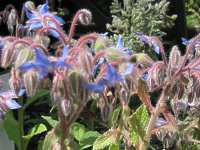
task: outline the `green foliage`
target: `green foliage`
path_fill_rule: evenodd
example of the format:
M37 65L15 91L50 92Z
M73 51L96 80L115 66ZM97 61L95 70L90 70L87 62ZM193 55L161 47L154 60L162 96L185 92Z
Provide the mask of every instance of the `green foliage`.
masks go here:
M61 135L61 129L57 127L55 128L48 132L48 133L45 138L43 143L42 150L51 150L52 148L57 146L58 144L59 146L59 142Z
M52 127L56 127L56 126L58 123L58 121L53 119L51 116L42 116L43 119Z
M129 123L132 131L131 134L131 138L132 142L134 145L138 142L139 138L140 137L143 141L144 137L146 128L149 118L149 117L146 107L143 105L141 106L130 116Z
M170 3L165 0L158 1L152 0L135 0L137 1L129 0L125 0L123 1L123 5L118 1L120 0L114 0L112 3L111 9L112 17L113 17L112 24L108 24L107 26L108 30L114 33L113 40L116 40L117 34L121 34L123 37L124 41L124 45L132 49L137 52L145 51L148 52L142 45L137 38L135 34L137 32L141 32L148 35L160 36L161 38L165 33L160 29L167 27L171 27L176 17L176 15L170 16L166 15L169 4Z
M102 135L98 137L95 141L93 145L93 150L101 150L109 146L114 144L114 145L118 144L119 137L119 133L117 132L120 132L116 129L112 129L110 130L109 130Z
M25 144L25 150L26 148L28 145L28 144L33 136L39 135L40 134L46 131L47 131L47 129L45 125L43 124L36 124L28 133L26 136L23 136Z
M85 126L79 123L77 123L75 122L71 127L70 132L77 141L81 141L80 140L83 136L85 134L86 130Z
M9 139L14 141L18 148L19 149L20 149L21 141L20 142L21 137L19 123L15 120L11 111L10 111L6 113L5 119L3 123L4 128L9 138Z
M199 9L200 5L200 1L198 0L186 0L186 7L187 23L188 27L197 27L197 29L200 25L199 26L200 22L200 7Z

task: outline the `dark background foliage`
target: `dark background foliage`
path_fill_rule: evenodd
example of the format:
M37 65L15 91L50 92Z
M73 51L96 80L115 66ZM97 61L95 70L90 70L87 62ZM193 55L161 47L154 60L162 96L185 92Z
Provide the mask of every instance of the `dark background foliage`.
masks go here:
M92 31L101 32L105 32L106 30L106 23L110 23L112 20L110 12L110 5L112 1L113 0L49 0L51 7L54 11L58 11L60 10L64 13L64 17L66 21L66 26L65 24L66 32L68 28L67 28L70 24L72 18L76 11L81 8L87 8L92 11L93 17L93 24L90 26L85 27L81 26L77 28L76 35L77 36L81 35L80 34ZM195 33L192 31L189 32L189 35L187 35L186 23L185 10L185 0L168 0L171 2L169 10L169 14L177 14L178 16L177 21L176 19L175 26L171 29L165 29L167 33L167 37L164 37L169 40L173 38L175 42L180 44L180 41L181 37L185 37L187 36L192 37ZM25 1L26 0L1 0L0 10L4 9L6 5L11 4L15 6L19 13L20 13L22 6ZM44 0L36 0L33 2L37 5L40 4L44 2ZM6 25L5 27L1 27L0 31L4 33L2 34L7 34L6 29Z

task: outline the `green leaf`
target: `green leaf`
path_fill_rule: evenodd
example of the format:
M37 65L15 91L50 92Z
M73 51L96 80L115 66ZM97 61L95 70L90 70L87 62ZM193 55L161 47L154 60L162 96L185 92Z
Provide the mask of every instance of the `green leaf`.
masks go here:
M37 150L42 150L43 142L43 140L39 140L38 143Z
M130 116L129 121L129 123L132 131L131 134L133 144L137 144L136 143L138 139L138 135L141 139L144 139L145 134L145 130L149 119L149 117L146 107L143 105L142 105Z
M38 124L36 125L30 130L26 136L23 136L25 144L25 147L27 147L30 140L33 136L38 135L46 131L47 131L47 129L45 125L43 124Z
M82 136L80 140L81 150L91 147L96 139L101 135L99 132L95 131L89 131L87 132Z
M14 150L15 149L14 146L15 148L14 142L9 139L4 129L2 128L0 128L0 141L1 149L4 150Z
M86 130L85 126L79 123L75 122L76 123L73 123L70 129L70 132L77 141L80 141L84 135L86 131Z
M20 143L21 145L20 139L21 139L20 135L20 131L18 122L15 120L11 111L8 111L5 116L5 118L3 124L5 130L9 138L9 139L14 141L18 148L19 150L20 148Z
M117 125L117 121L118 121L121 109L120 107L119 107L115 109L112 113L109 121L111 122L109 122L110 126L114 126Z
M51 150L53 146L56 146L54 145L59 144L60 139L61 135L61 131L59 127L56 127L54 128L50 131L48 132L45 138L43 143L42 150Z
M110 144L109 150L120 150L119 147L119 145L112 144L111 146Z
M51 118L53 117L49 116L42 116L43 119L46 120L51 127L55 127L58 123L58 121Z
M118 129L112 129L110 130L109 130L102 135L98 137L95 141L93 145L93 150L101 150L113 144L117 144L120 136L120 133Z

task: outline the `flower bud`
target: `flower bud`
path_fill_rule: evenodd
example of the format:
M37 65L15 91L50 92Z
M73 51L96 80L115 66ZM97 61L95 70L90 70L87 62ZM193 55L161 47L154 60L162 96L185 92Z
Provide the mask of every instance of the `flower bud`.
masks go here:
M30 70L26 72L23 76L23 80L27 95L30 96L36 95L35 94L38 88L40 80L39 81L39 76L37 72L38 71L32 70Z
M92 57L91 53L87 52L81 52L81 53L79 57L79 61L80 67L84 69L84 71L88 74L86 75L92 76L93 66L93 55Z
M11 49L11 45L10 44L6 44L3 50L2 49L1 63L1 67L3 68L7 68L10 64L11 66L11 64L13 61L15 54L15 50L13 49Z
M53 83L52 92L54 100L57 104L58 101L60 101L64 98L66 93L64 92L66 92L65 87L65 85L64 85L66 81L65 82L64 76L64 72L60 71L59 72L55 72L55 75L53 79Z
M94 47L95 51L99 51L104 49L110 45L110 43L109 39L104 36L99 36L95 42Z
M15 91L16 94L18 94L20 90L21 86L20 81L19 72L13 67L11 71L11 77L9 81L9 85L11 89L11 90Z
M15 67L17 68L26 62L33 59L34 58L34 54L32 50L28 48L24 48L20 50L18 55L17 56L15 63Z
M69 116L69 114L70 114L72 109L70 108L72 108L70 100L64 99L66 100L62 100L61 103L61 110L65 117Z
M68 78L68 89L69 99L73 101L87 101L88 95L88 90L84 88L83 89L83 85L86 83L86 79L82 76L81 72L74 70L70 72L69 71Z
M79 18L80 23L83 25L89 25L92 21L92 14L89 10L85 9L81 9L80 11L79 9L80 14L78 20Z
M45 46L46 47L48 47L50 43L50 38L47 36L36 34L35 39L34 37L34 42L39 43Z

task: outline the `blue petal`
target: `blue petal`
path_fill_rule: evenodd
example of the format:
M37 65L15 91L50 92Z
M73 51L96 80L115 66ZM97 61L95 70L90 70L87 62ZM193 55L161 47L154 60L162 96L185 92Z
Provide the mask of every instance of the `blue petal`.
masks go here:
M49 34L58 39L59 39L60 36L59 33L54 30L50 30L52 29L48 30Z
M54 67L55 69L60 68L70 68L72 67L68 64L67 64L62 60L58 60L54 63Z
M65 58L68 56L69 46L67 45L65 45L62 50L62 56L60 57Z
M48 75L49 71L45 68L40 68L39 71L39 79L43 79Z
M146 81L148 77L148 72L147 72L143 74L141 78L141 79Z
M21 88L19 91L18 96L20 97L25 95L26 91L25 89Z
M42 14L47 13L49 9L48 2L47 0L46 3L40 6L39 13Z
M37 23L32 23L29 27L30 32L32 30L36 30L42 28L43 26L41 22L35 22Z
M6 104L9 109L18 109L22 107L14 100L10 99L8 100L6 100Z
M187 45L191 42L187 39L182 37L182 39L181 37L182 42L183 45Z
M146 36L142 33L138 33L140 32L136 33L136 35L142 42L147 44L149 41L147 37L148 36Z
M62 24L66 23L65 22L61 17L54 15L53 16L56 20Z
M86 89L96 93L102 93L104 91L105 85L105 81L103 80L101 80L97 83L92 83L84 84L83 87L86 88Z
M114 86L116 82L118 82L122 81L122 77L120 76L112 65L108 64L107 63L107 68L105 77L104 78L107 82L109 87L110 86Z
M158 54L160 54L160 47L155 43L153 43L153 47L154 51Z
M25 63L20 66L19 65L19 69L21 72L25 72L31 69L36 69L37 67L34 63L30 62L26 62L28 63Z
M124 76L130 75L133 71L134 67L134 64L128 63L127 67L124 72L123 75Z
M47 57L42 50L41 50L37 48L33 50L35 50L35 63L37 63L42 64L47 66L45 67L50 66L51 66L51 62L49 61Z
M116 48L120 49L123 48L123 40L121 35L119 35L118 38Z
M27 18L30 19L34 18L35 17L33 13L27 8L26 7L24 4L23 9L24 13L25 12Z

